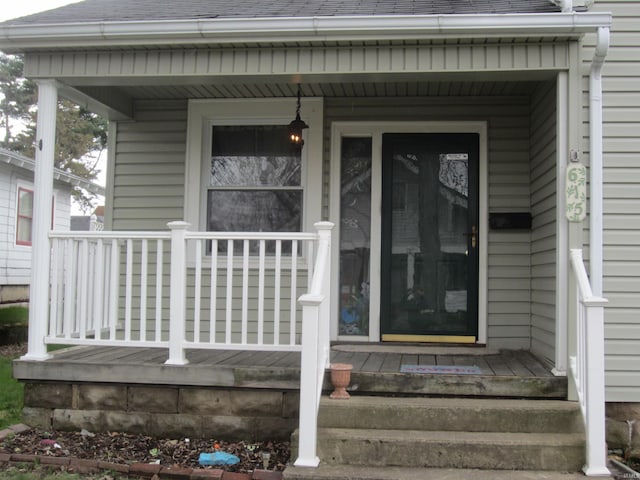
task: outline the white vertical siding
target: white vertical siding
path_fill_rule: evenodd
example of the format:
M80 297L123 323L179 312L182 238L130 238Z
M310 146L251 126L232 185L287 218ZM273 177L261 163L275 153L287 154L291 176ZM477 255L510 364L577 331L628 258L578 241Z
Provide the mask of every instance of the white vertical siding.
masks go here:
M635 1L597 0L594 5L593 10L613 12L613 20L610 49L603 72L604 166L604 296L610 301L605 310L605 336L607 401L640 401L640 160L640 35L640 3ZM586 77L583 84L585 104L584 149L588 153L588 106L587 102L588 84ZM585 40L582 59L587 66L591 61L595 38L589 35Z
M531 285L532 289L531 304L531 350L543 358L554 361L555 355L555 332L556 318L555 305L556 283L556 238L557 234L556 219L557 194L556 189L556 92L554 83L547 83L540 87L532 97L531 136L531 211L532 215L531 252Z

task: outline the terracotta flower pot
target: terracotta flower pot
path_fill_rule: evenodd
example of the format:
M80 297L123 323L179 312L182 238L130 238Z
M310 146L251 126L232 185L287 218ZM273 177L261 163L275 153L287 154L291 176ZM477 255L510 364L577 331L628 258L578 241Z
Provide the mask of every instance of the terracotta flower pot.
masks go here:
M332 384L334 387L334 391L330 394L330 398L335 399L349 399L350 396L346 390L350 382L350 377L353 366L350 364L335 363L330 365L330 376Z

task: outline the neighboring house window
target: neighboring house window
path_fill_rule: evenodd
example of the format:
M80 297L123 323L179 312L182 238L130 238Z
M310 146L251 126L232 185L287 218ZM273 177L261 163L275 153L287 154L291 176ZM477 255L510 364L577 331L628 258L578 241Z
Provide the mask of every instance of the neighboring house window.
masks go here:
M17 212L16 244L21 245L30 246L32 242L33 203L33 191L22 187L18 187Z
M303 191L302 182L302 164L300 152L293 149L289 143L287 125L245 125L241 126L212 126L212 150L209 183L207 191L207 231L237 231L282 232L301 231Z
M34 195L33 190L23 187L18 187L17 202L16 240L16 245L28 246L32 246L33 215ZM55 199L52 199L52 205L51 228L53 228L53 216Z

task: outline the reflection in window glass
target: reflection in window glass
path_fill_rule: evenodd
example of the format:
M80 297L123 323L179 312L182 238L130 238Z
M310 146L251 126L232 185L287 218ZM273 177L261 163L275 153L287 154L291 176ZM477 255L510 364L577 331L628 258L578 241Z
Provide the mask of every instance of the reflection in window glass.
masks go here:
M19 245L31 245L32 241L33 200L33 191L20 187L18 191L17 225L16 226L16 243Z
M369 335L370 240L371 222L371 176L372 172L371 145L371 138L343 138L341 148L341 185L340 272L340 306L339 335Z
M299 152L292 150L288 137L287 127L282 125L270 125L264 126L255 125L251 126L213 126L212 160L210 186L245 186L249 187L266 186L301 186L301 158Z
M207 202L207 231L293 232L301 230L303 193L302 184L302 165L300 152L292 149L288 139L288 128L283 125L247 125L243 126L214 126L212 132L213 139ZM219 244L219 251L224 251L225 246Z

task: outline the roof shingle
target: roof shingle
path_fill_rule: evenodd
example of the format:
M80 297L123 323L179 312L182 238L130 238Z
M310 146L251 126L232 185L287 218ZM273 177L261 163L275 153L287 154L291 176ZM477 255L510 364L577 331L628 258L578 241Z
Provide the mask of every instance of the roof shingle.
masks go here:
M550 0L135 0L86 0L59 8L7 21L4 25L43 24L60 24L71 23L174 20L183 20L205 18L255 18L280 17L416 15L463 14L551 13L560 11L558 7L552 4Z

